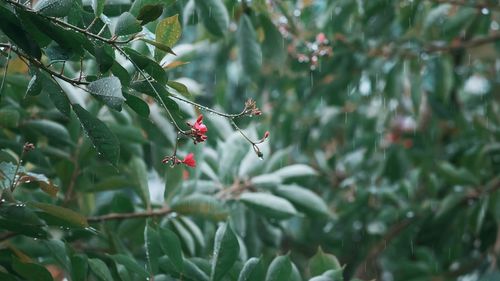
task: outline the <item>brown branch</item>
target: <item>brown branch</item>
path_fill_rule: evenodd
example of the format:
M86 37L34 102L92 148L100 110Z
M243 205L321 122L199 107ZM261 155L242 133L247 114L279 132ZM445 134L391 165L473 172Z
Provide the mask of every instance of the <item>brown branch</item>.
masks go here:
M460 6L470 7L474 8L481 9L485 8L493 10L500 10L500 6L490 3L476 3L476 1L458 0L430 0L433 2L440 4L448 4Z
M93 33L88 31L87 29L83 29L68 23L64 21L57 18L42 15L37 13L39 15L61 26L72 29L81 33L88 37L93 37L93 38L106 43L109 44L126 44L130 42L135 39L135 36L123 41L117 41L115 37L109 39ZM27 6L15 1L11 0L5 0L12 5L16 6L29 12L36 12Z
M89 222L100 222L114 220L122 220L127 219L142 218L157 217L166 215L173 212L169 207L163 207L165 208L150 211L130 213L112 213L100 216L91 217L87 218L88 223Z
M21 233L13 232L8 232L4 234L5 235L0 236L0 242L2 242L16 236L20 234Z
M74 167L70 180L70 182L66 191L63 204L66 205L73 199L73 193L77 178L80 173L80 169L78 160L81 148L83 142L83 138L81 136L78 140L76 150L71 160L73 161Z
M448 52L476 47L486 44L493 43L500 40L500 32L496 32L487 36L475 38L468 41L464 41L459 43L454 43L450 45L441 46L435 45L430 45L424 48L424 52L428 53L443 52Z
M0 43L0 47L8 48L8 49L13 51L21 58L23 62L29 66L28 62L32 64L38 68L48 73L49 75L54 76L71 84L75 86L76 85L86 85L90 83L88 82L80 81L73 79L72 79L57 72L44 65L44 64L35 58L32 57L24 54L16 47L6 43Z
M371 272L367 268L368 264L372 269L376 266L375 262L379 255L386 249L387 243L395 238L407 227L411 224L412 220L404 220L392 226L382 238L379 242L372 246L372 247L366 256L364 260L360 263L356 269L354 276L361 279L367 280L374 277L369 275L374 272Z

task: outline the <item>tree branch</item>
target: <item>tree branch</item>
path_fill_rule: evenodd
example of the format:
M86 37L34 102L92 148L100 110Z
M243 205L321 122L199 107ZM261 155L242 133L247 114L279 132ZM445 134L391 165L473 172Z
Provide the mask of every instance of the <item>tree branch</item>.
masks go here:
M24 54L14 46L4 43L0 43L0 47L8 48L10 50L14 51L23 61L25 63L29 62L38 68L48 73L49 75L54 76L71 84L75 86L76 85L85 85L89 84L89 82L72 79L66 76L51 69L38 60L34 58Z
M8 232L6 233L1 236L0 237L0 242L2 242L18 235L20 234L16 232Z
M392 226L387 232L379 241L379 242L372 246L370 250L363 261L359 265L356 269L354 276L362 279L367 280L374 277L369 275L371 273L367 267L368 263L372 268L376 266L375 262L378 257L386 248L387 243L388 243L395 238L407 227L411 224L412 220L404 220Z
M470 7L474 8L481 9L485 8L493 10L500 10L500 6L494 4L488 3L476 3L476 1L470 2L472 1L462 0L433 0L431 1L440 4L450 4L460 6Z
M57 18L46 16L39 14L41 16L55 23L60 25L74 30L84 34L85 36L89 37L93 37L93 38L106 43L109 44L126 44L130 42L135 39L135 36L123 41L117 41L115 37L109 39L93 33L88 31L87 29L83 29L71 24ZM11 0L5 0L10 4L30 12L36 12L27 6L15 1Z
M487 36L475 38L468 41L464 41L462 42L449 45L440 46L435 44L424 48L424 52L428 53L443 52L449 52L461 49L466 49L475 47L486 44L493 43L500 40L500 32L496 32Z
M119 220L139 218L144 218L164 216L168 214L174 212L168 207L163 207L165 208L150 211L130 213L112 213L100 216L91 217L87 218L88 223L89 222L100 222L114 220Z

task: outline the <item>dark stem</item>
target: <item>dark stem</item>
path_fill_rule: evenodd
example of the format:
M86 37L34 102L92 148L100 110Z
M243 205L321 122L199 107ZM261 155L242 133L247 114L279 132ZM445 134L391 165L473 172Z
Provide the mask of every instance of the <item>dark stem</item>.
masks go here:
M8 71L8 69L10 62L11 56L11 52L12 48L9 48L9 50L7 56L7 63L5 67L1 83L0 88L0 97L1 97L3 90L4 85Z
M164 216L173 212L170 208L166 207L160 209L142 212L128 213L112 213L100 216L91 217L87 218L88 223L89 222L99 222L115 220L119 220L139 218L144 218Z

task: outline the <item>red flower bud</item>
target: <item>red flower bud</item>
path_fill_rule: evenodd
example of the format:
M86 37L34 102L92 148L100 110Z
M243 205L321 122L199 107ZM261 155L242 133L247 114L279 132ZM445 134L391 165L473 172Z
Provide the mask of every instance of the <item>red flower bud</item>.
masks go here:
M196 162L194 158L194 154L192 153L187 154L186 156L181 162L187 166L191 167L195 167L196 166Z
M196 121L193 125L188 124L191 128L191 136L193 137L195 144L199 142L204 142L207 138L206 134L208 130L208 129L205 124L202 123L203 119L203 115L199 115Z

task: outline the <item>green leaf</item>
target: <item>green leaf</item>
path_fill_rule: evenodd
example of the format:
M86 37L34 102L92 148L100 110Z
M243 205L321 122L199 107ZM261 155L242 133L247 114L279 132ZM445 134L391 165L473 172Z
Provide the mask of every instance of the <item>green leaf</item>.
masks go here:
M66 251L66 246L62 241L58 240L50 240L46 241L43 241L45 246L47 247L48 251L54 258L58 263L63 268L67 271L69 271L71 267L67 252Z
M170 47L162 43L155 41L150 40L145 38L140 38L140 40L156 47L155 52L155 57L158 62L161 61L161 60L166 52L171 54L176 55ZM163 55L163 56L158 56L158 58L156 58L158 53L162 53ZM159 52L162 51L164 52Z
M251 21L249 17L244 14L240 19L239 25L237 33L238 50L239 60L245 73L248 75L253 75L259 72L262 62L262 52L259 44L257 40L257 36Z
M105 3L106 0L92 0L91 6L94 11L95 16L98 17L102 14L104 9Z
M261 45L262 49L263 57L265 57L267 63L272 62L277 68L284 64L287 56L287 49L286 51L287 44L283 43L285 42L282 34L281 34L276 26L268 16L261 14L259 18L260 25L264 33L264 40Z
M266 276L265 281L289 281L291 276L292 270L292 264L290 260L288 255L284 255L282 256L278 256L274 258L269 267Z
M67 117L69 117L71 112L70 107L70 103L68 98L66 94L57 82L51 77L45 73L40 73L39 78L43 87L42 92L46 93L56 108L63 114Z
M82 125L84 130L97 150L99 154L103 156L108 162L115 166L117 165L119 157L120 149L119 142L115 135L110 131L104 123L95 117L84 109L78 104L74 104L73 109L75 112Z
M185 275L193 280L200 281L207 281L210 279L209 278L205 272L204 272L197 266L194 263L187 259L186 260L185 258L183 268L184 266L184 273Z
M191 94L185 85L179 82L175 81L168 81L167 85L176 91L180 94L187 98L192 99L192 95Z
M27 16L37 30L53 40L58 44L53 46L58 48L60 52L63 52L65 56L72 58L81 57L84 55L86 50L92 53L94 52L94 46L84 34L71 29L66 29L61 26L54 23L48 19L34 12L26 12Z
M290 278L290 281L303 281L302 277L296 265L292 262L292 270Z
M122 88L120 80L116 77L107 77L91 82L86 88L94 95L100 98L107 105L112 108L120 111L123 103L125 99L122 93Z
M92 258L87 260L90 268L99 279L99 280L104 281L113 281L113 278L109 269L107 265L101 260L96 258Z
M17 165L14 164L9 162L0 162L0 186L1 188L5 188L13 186L17 172L19 172L17 169Z
M136 274L141 278L145 280L149 277L149 275L147 271L141 266L132 258L128 256L120 254L116 254L114 255L110 255L110 257L116 262L114 263L120 264L126 267L129 272Z
M78 226L83 228L88 227L88 223L86 217L70 209L54 205L43 203L35 202L31 202L30 205L42 210L47 213L68 222L73 225Z
M154 97L161 105L165 107L169 110L174 114L178 116L182 116L182 113L180 112L178 104L169 97L171 95L166 89L163 85L155 81L149 82L143 81L135 82L130 86L137 91L148 95Z
M149 4L142 6L137 17L138 20L141 21L141 25L144 25L155 20L161 16L163 12L163 5L161 4Z
M260 258L257 258L253 257L248 260L243 267L239 275L238 280L239 281L259 281L264 280L265 274L265 269Z
M240 201L244 203L246 206L263 215L270 218L281 219L286 219L291 217L297 214L296 210L291 203L284 199L271 194L263 193L255 193L245 192L240 197Z
M125 103L133 110L142 117L147 118L149 117L150 111L148 104L145 102L140 98L130 94L125 94L124 92L124 97L126 98Z
M155 41L159 43L163 44L169 47L172 48L179 39L181 35L181 26L180 24L177 13L176 15L166 18L160 21L157 26L155 33L156 37ZM164 51L158 48L155 51L155 59L158 61L162 59L165 55Z
M252 185L256 187L271 190L273 190L282 183L282 181L281 177L274 174L263 174L252 178L251 181Z
M337 269L335 270L328 270L324 272L321 276L318 276L309 280L310 281L342 281L344 280L343 275L343 269Z
M309 166L302 164L296 164L288 166L287 166L280 169L274 172L274 174L279 176L283 179L294 178L298 177L313 176L317 174L315 170Z
M140 16L138 16L145 7L151 5L158 6L159 8L164 7L168 7L174 4L178 0L135 0L137 1L133 1L132 5L130 8L130 12L134 15L138 17ZM147 8L150 9L152 8Z
M428 61L423 76L423 86L426 91L428 91L442 102L446 104L449 102L452 88L454 83L453 63L450 59L446 57L442 57L438 56Z
M182 242L182 244L187 251L190 256L195 255L196 247L196 245L192 235L186 227L177 219L173 219L169 221L170 224L173 228Z
M329 270L337 270L341 269L340 263L334 255L324 253L321 248L322 247L319 247L316 254L310 259L309 264L309 271L311 276L315 276L320 275Z
M162 226L159 230L159 238L160 246L163 251L169 258L179 272L183 272L183 266L184 260L182 254L181 242L175 233L169 229Z
M176 212L183 215L191 215L200 217L212 220L218 221L226 219L228 212L224 204L220 201L214 197L206 195L196 193L180 199L171 205L171 209Z
M158 63L151 59L130 48L123 48L124 51L130 59L136 66L144 71L157 81L163 84L167 83L168 78L165 71Z
M214 35L219 36L224 36L228 28L229 24L229 15L227 10L222 0L195 0L196 6L200 12L205 26L208 31Z
M440 200L440 202L439 207L435 214L435 219L440 219L454 210L464 201L464 194L462 193L449 193L447 196Z
M273 191L275 194L288 200L298 209L310 214L314 214L318 215L327 216L329 215L329 211L327 206L323 199L318 195L310 190L304 188L297 185L282 185Z
M150 194L149 192L147 168L143 160L137 157L133 157L130 164L130 169L132 173L134 182L135 189L139 196L142 200L145 206L150 207Z
M16 15L6 8L0 5L0 18L3 20L0 20L0 30L8 37L12 40L13 43L23 50L29 55L37 59L41 59L41 50L37 43L33 39L29 37L27 32L23 28L20 21Z
M198 226L189 218L185 217L179 217L178 219L181 223L189 232L192 236L195 241L202 249L205 248L205 240L202 232Z
M123 88L129 85L131 80L130 74L128 72L122 65L115 61L113 61L113 63L111 67L111 71L113 74L114 75L119 78Z
M16 271L19 275L28 280L47 281L53 281L52 277L48 270L44 267L38 264L32 263L24 263L20 261L16 258L13 258L12 268Z
M128 125L120 125L116 123L113 123L109 125L110 130L123 142L143 144L147 142L145 138L144 133L141 129L143 128L138 127L134 127L127 124Z
M42 79L41 81L40 74L36 74L34 75L33 75L28 85L26 92L26 96L36 96L40 94L43 88Z
M19 122L20 116L19 112L17 110L6 108L2 108L4 109L0 109L0 127L9 128L13 128L17 127Z
M161 251L160 240L158 232L154 229L152 227L148 222L144 229L144 240L146 252L147 267L149 271L150 275L158 271L158 260L161 255Z
M225 136L225 142L219 146L219 152L218 175L221 182L228 185L233 182L235 177L237 176L240 164L245 155L248 151L248 144L238 133L234 133L228 136ZM214 119L210 119L211 124Z
M25 205L21 204L3 203L5 204L0 205L0 228L8 230L25 235L32 237L39 238L46 238L48 235L45 229L46 224L37 215L37 214ZM0 167L5 163L0 163ZM4 173L5 173L5 169L1 169Z
M53 140L64 143L68 144L72 144L70 135L66 128L58 123L54 122L50 120L31 120L25 122L24 125L25 127L38 132L46 136L49 140Z
M73 0L41 0L37 2L33 8L35 11L45 16L56 17L63 17L67 16L71 8L75 3Z
M130 274L126 267L120 264L115 264L116 270L116 271L118 275L122 281L132 281L131 276L131 272Z
M128 12L124 12L118 17L114 30L114 34L120 36L134 34L140 32L142 29L141 25L139 20L135 18L132 14Z
M479 179L473 174L464 167L458 168L448 162L442 162L438 164L438 170L440 173L449 183L463 185L479 185Z
M211 281L218 281L222 279L225 275L231 268L238 258L240 249L239 244L237 237L229 225L226 223L218 227L215 238L213 256L212 260Z
M7 281L18 281L18 279L13 275L0 271L0 280Z
M310 279L308 280L311 281L335 281L337 280L330 278L332 277L326 276L320 275L322 276L317 276Z

